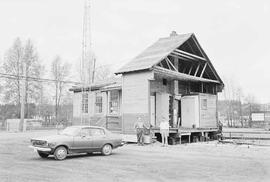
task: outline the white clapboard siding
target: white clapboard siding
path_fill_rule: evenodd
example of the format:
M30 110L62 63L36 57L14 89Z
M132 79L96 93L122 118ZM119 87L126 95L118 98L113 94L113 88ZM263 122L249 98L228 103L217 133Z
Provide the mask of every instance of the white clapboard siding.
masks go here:
M81 106L82 108L81 103L82 99L81 95L82 96L80 92L75 93L77 92L75 92L73 95L73 117L80 117L81 113Z
M95 105L96 93L94 92L88 92L88 114L91 116L93 116L95 112Z
M143 72L139 73L132 73L124 75L123 76L123 84L122 88L123 88L122 92L123 100L122 112L125 113L130 113L134 114L139 113L148 113L148 106L149 98L148 100L149 94L149 81L147 81L153 77L153 76L151 72Z

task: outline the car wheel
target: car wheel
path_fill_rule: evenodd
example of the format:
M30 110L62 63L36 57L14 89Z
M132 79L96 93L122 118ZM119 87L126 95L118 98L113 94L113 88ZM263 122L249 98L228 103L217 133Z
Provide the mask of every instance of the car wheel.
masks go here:
M54 152L54 156L56 160L62 160L66 158L67 154L67 149L65 147L61 146L59 148L58 146Z
M49 154L38 151L39 156L42 158L46 158L50 155Z
M105 144L102 148L102 154L106 156L111 154L112 152L112 146L109 144Z

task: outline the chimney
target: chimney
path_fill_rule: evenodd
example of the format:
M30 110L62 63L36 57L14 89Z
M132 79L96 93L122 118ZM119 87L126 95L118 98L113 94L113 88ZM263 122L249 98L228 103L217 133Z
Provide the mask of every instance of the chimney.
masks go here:
M172 31L170 35L170 37L177 36L178 35L176 31Z

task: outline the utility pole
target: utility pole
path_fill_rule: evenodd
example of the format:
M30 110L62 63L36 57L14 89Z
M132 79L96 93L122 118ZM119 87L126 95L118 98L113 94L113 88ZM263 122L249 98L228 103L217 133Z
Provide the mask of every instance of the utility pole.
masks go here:
M249 102L249 126L251 129L252 125L252 109L251 102Z
M20 131L24 132L26 129L25 123L26 124L24 121L25 117L24 119L25 111L25 101L26 97L25 99L26 93L26 63L27 62L23 61L23 71L22 71L24 75L23 79L22 80L22 89L21 104L20 119Z

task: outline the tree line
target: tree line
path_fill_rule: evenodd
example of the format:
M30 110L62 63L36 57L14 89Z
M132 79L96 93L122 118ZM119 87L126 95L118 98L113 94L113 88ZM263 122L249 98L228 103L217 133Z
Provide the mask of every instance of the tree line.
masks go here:
M245 94L240 84L236 83L234 79L224 79L225 83L225 86L221 94L221 98L218 103L218 110L220 115L220 119L223 119L225 124L229 127L251 127L252 125L252 117L251 119L252 112L258 112L262 111L262 109L263 105L259 104L256 100L255 96L251 93Z
M70 65L62 60L58 55L52 62L49 71L47 71L45 65L43 65L36 48L30 39L24 42L19 38L17 38L9 49L5 53L2 63L2 67L0 71L0 78L1 87L0 91L2 96L0 110L1 121L11 118L20 118L20 112L23 82L25 80L25 97L23 98L25 102L25 118L32 118L36 117L45 119L48 123L55 123L61 120L66 121L71 117L70 113L72 113L72 100L67 88L67 84L60 81L70 78ZM40 80L44 75L48 75L53 81L49 82L45 82ZM68 110L68 115L62 113ZM60 113L62 117L59 117Z
M22 95L22 87L25 87L25 96L24 100L25 106L25 111L24 118L41 118L46 125L53 125L59 123L68 124L68 121L72 121L72 93L69 92L69 88L75 84L71 82L64 82L67 80L74 80L74 75L71 74L71 65L61 58L60 56L56 55L54 59L45 62L51 62L50 68L48 65L44 65L32 40L30 39L23 41L19 38L16 38L11 47L6 51L2 60L0 71L0 122L4 123L5 119L20 118L20 112ZM96 68L94 77L96 82L102 81L113 77L110 65L103 65ZM81 70L76 70L75 77L80 80Z

